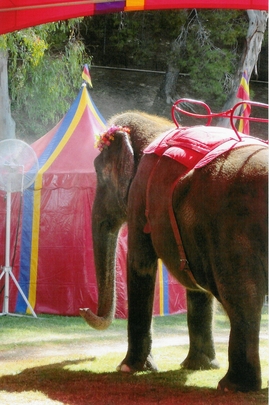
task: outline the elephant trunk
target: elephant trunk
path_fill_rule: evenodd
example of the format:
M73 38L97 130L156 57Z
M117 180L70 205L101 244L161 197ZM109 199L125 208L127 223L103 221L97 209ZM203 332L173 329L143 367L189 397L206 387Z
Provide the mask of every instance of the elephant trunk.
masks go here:
M90 326L100 330L106 329L111 323L114 317L116 292L115 293L116 255L117 241L120 228L127 219L127 203L129 187L134 175L135 168L134 153L127 128L123 128L124 131L118 129L122 127L113 126L108 132L100 137L101 152L95 159L94 163L97 176L97 185L95 198L92 213L92 229L94 256L98 289L98 310L96 315L86 308L80 310L80 314ZM104 140L108 136L110 140L108 145L103 150Z
M92 228L95 266L98 289L98 307L97 314L95 314L88 308L82 308L79 310L80 314L90 326L96 329L101 330L107 329L110 325L114 317L115 309L115 270L116 252L117 240L120 227L116 226L111 227L111 223L107 220L99 221L97 216L95 216L94 207L93 210L93 224Z

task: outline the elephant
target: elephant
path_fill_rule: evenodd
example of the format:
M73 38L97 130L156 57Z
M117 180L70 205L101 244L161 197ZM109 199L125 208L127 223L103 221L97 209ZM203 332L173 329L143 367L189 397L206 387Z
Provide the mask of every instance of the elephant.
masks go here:
M97 188L92 213L92 227L94 254L98 287L98 311L96 315L89 308L81 308L80 313L89 325L97 329L106 329L113 320L115 305L115 256L118 233L122 225L127 221L128 227L127 281L128 299L128 347L126 356L118 367L119 371L131 373L146 370L153 371L158 370L152 355L152 315L157 262L159 257L174 277L186 288L187 304L187 320L189 335L189 351L181 366L191 370L218 368L213 338L212 325L215 300L221 304L229 317L231 327L228 352L229 365L226 375L218 382L218 389L225 391L252 391L261 389L261 371L259 355L259 337L261 313L268 285L267 248L268 244L267 219L268 171L267 166L268 146L265 142L256 140L253 144L243 143L216 156L204 166L190 169L168 156L145 152L155 139L163 139L175 126L169 120L137 111L128 111L112 117L109 123L112 127L99 138L98 146L100 151L94 162L97 176ZM233 130L218 128L219 133ZM206 127L195 128L202 133Z

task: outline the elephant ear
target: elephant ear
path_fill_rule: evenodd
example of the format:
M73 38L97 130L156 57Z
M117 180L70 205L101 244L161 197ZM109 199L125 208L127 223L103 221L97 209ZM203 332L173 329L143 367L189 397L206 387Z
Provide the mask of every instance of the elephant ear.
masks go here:
M134 156L134 152L130 141L129 134L124 131L119 131L114 134L115 140L116 152L116 158L114 162L113 175L114 179L114 183L116 187L119 201L123 201L125 205L127 202L129 188L135 173L134 172L135 165Z
M98 179L99 187L103 187L108 190L113 191L114 195L116 194L119 206L125 210L126 210L129 187L134 176L135 168L134 152L129 137L130 132L129 128L114 125L98 137L97 138L96 146L101 153L96 158L94 163Z

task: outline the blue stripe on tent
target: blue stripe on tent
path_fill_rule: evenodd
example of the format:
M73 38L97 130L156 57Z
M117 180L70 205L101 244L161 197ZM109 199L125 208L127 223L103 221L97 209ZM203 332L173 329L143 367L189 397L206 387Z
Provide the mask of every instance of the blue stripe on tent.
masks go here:
M89 98L93 106L95 111L97 114L100 120L100 122L101 120L106 127L107 123L106 121L98 109L89 93L88 94Z
M33 201L33 187L32 187L24 191L23 206L23 222L21 238L22 242L21 244L20 267L19 280L19 284L26 297L28 296L30 275L29 266L29 258L31 255L32 228L32 221L33 217L32 213ZM20 293L18 293L16 307L14 312L19 312L23 313L26 312L27 306L25 302Z
M20 263L19 284L27 298L29 295L30 269L32 238L33 205L34 201L34 184L30 188L24 191L22 218L22 233L21 240ZM81 88L76 99L65 116L58 130L55 134L52 139L38 159L39 163L40 170L60 143L71 123L77 110L80 100L83 88ZM21 295L18 293L15 312L25 313L27 309L27 305Z
M163 304L164 308L163 309L163 313L164 315L168 315L169 313L169 285L168 272L164 264L162 264L163 268Z

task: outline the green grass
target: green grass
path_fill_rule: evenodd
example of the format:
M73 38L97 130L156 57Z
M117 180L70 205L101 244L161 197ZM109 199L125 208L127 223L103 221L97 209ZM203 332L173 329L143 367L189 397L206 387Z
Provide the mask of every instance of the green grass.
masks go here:
M221 366L220 370L198 371L187 371L180 368L180 363L187 356L188 344L186 314L166 317L155 317L153 323L153 354L159 368L159 373L140 373L130 376L115 372L115 368L125 355L127 335L126 328L127 324L125 320L115 320L107 331L94 331L81 318L43 315L36 319L32 317L0 317L0 405L20 404L57 405L61 404L78 405L148 404L169 405L177 404L218 405L231 403L228 405L267 404L268 400L267 386L269 349L268 344L268 315L265 309L262 318L260 349L263 377L263 388L259 393L235 394L217 392L216 386L227 370L227 341L229 334L229 323L222 311L218 310L215 322L216 352Z

